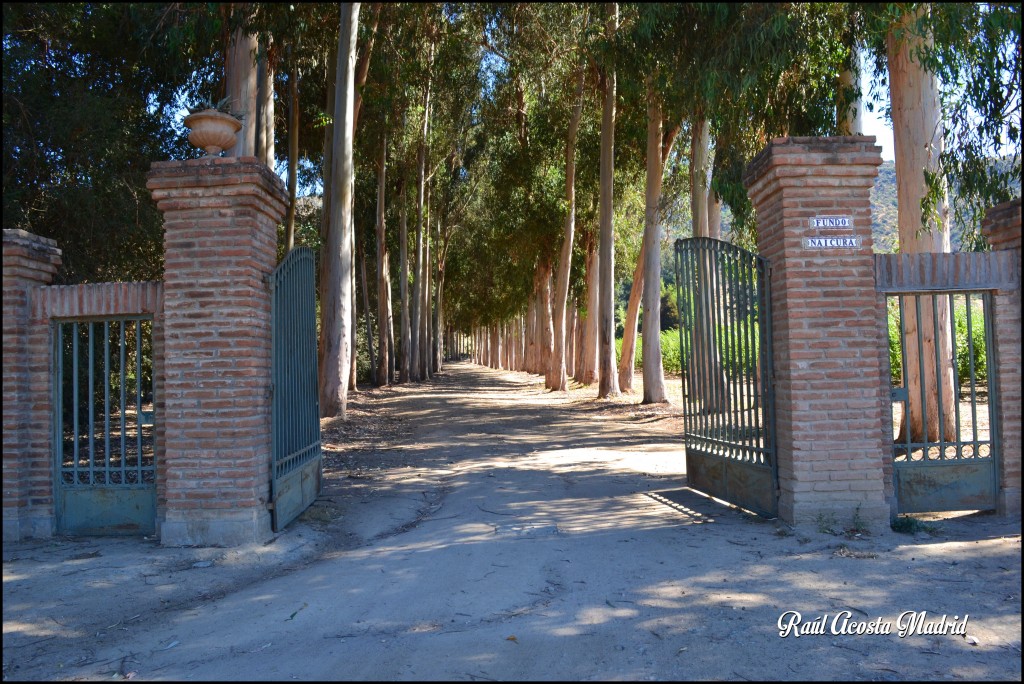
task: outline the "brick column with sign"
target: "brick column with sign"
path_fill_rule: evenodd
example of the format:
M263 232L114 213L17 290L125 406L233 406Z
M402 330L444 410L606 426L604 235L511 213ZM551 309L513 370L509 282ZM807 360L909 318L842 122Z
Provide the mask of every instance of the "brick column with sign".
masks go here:
M882 157L873 137L776 138L747 168L744 180L758 216L758 247L771 266L772 305L780 517L792 523L847 528L863 522L876 532L888 529L892 493L885 476L891 439L891 419L884 297L875 292L871 228L870 192Z

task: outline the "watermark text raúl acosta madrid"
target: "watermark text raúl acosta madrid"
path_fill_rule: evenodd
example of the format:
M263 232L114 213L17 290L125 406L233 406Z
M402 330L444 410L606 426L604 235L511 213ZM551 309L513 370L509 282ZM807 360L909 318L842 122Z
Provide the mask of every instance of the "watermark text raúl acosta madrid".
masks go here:
M819 635L848 635L853 636L891 634L895 633L901 638L913 635L935 635L939 634L966 635L969 616L950 615L932 616L926 611L905 611L900 613L894 621L879 617L868 620L854 619L853 611L843 610L831 615L827 613L808 619L799 612L794 610L782 612L778 620L779 636L783 638Z

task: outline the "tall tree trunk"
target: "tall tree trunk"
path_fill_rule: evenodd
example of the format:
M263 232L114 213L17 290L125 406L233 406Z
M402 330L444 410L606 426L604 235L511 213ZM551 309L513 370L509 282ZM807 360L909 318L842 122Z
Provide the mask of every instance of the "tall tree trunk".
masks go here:
M432 242L430 238L429 188L428 190L428 204L424 240L423 280L424 286L422 293L422 318L421 345L420 349L421 355L420 361L422 369L422 379L428 379L433 376L430 361L431 354L432 310L432 269L431 265L432 255Z
M633 280L627 307L621 352L618 369L620 390L624 392L632 392L635 362L637 328L641 298L644 291L644 268L646 243L642 243L633 274Z
M619 395L614 343L615 335L614 304L614 234L613 217L614 135L616 104L616 71L613 64L604 75L603 109L600 148L600 238L599 291L600 295L599 326L599 398L605 398ZM618 3L607 3L608 16L605 27L606 38L612 42L618 27Z
M378 329L379 337L379 356L376 368L376 385L381 386L388 384L393 376L393 356L390 352L389 344L392 326L392 315L390 269L386 238L385 205L387 147L387 134L385 129L381 143L381 152L378 169L378 185L376 227Z
M887 37L888 63L897 188L899 246L902 253L951 252L951 246L947 204L944 196L940 204L938 222L932 216L926 225L923 221L921 203L927 191L925 172L937 173L938 160L944 146L938 79L937 75L926 70L916 58L922 48L933 40L915 34L914 24L929 10L922 5L914 14L907 13L891 28ZM900 439L905 440L909 417L910 441L915 442L932 441L955 434L954 372L948 299L939 297L936 322L931 306L924 307L919 321L914 305L904 306L905 336L902 343L906 359L905 379L909 392L909 406L900 429ZM927 388L924 406L921 402L921 383ZM920 328L923 357L919 356L918 333ZM937 373L935 358L941 359Z
M359 250L360 256L361 284L363 296L363 302L366 325L366 335L369 357L371 378L374 378L374 371L377 365L375 357L369 299L369 291L366 273L366 250L364 248ZM381 327L379 323L377 327Z
M662 150L662 112L660 100L650 88L648 95L647 170L645 201L645 220L643 240L641 251L644 270L644 282L652 284L643 291L643 334L642 338L643 378L643 404L667 402L662 362L662 354L660 340L660 299L661 265L659 208L661 193L663 169Z
M256 156L273 171L275 168L275 136L274 125L275 121L274 84L274 69L270 54L273 43L272 37L267 39L267 44L259 57L257 65L257 127Z
M707 204L708 208L708 237L721 240L721 224L722 202L713 189L709 189Z
M644 286L644 264L647 258L647 242L640 243L640 252L637 256L637 263L633 270L633 284L630 290L630 299L626 309L626 319L623 326L623 355L618 361L618 388L625 392L633 392L633 375L636 359L637 324L640 317L640 305L643 300ZM658 137L653 141L647 139L648 149L651 144L658 146L656 153L664 174L665 164L680 129L678 125L663 136L660 132L663 122L658 122ZM660 258L662 258L662 250L657 242L658 273L660 271ZM660 308L660 294L662 294L662 285L658 281L658 308ZM657 191L660 198L660 184Z
M351 272L351 291L352 295L351 310L351 331L350 356L349 393L358 392L357 381L357 360L358 356L357 341L358 318L357 301L356 272L353 261L353 268ZM357 254L355 235L354 212L353 210L349 231L350 239L350 250L353 255Z
M600 255L595 241L591 239L588 244L586 264L587 313L583 320L582 331L583 338L581 358L579 362L580 372L576 378L581 384L589 386L598 380L599 351L598 347L599 327L599 272Z
M855 42L850 49L849 61L840 73L837 97L837 134L842 136L859 135L863 134L863 105L860 94L859 78L860 74L859 52Z
M399 372L399 382L406 382L410 381L411 357L411 341L412 337L410 313L409 288L408 230L407 221L407 203L405 193L405 183L404 178L399 180L399 194L400 208L399 212L400 286L400 335L401 339L400 350L401 362Z
M695 398L702 402L703 410L713 412L725 410L727 380L720 359L720 354L715 343L714 331L710 322L712 311L717 307L712 295L715 291L715 262L710 257L697 261L697 284L699 295L696 302L696 313L691 336L689 374L691 378L701 378L694 385ZM710 122L698 113L691 127L691 160L690 175L692 232L695 237L709 237L709 225L708 198L710 187Z
M426 186L426 144L429 122L431 82L429 76L424 93L424 112L418 151L417 210L415 265L415 279L413 287L412 306L411 373L411 379L418 381L424 379L423 367L421 362L422 292L425 284L422 279L424 248L424 213ZM431 45L431 57L433 52L433 45Z
M582 110L582 100L585 74L581 65L577 73L577 84L574 105L567 134L565 153L567 214L555 285L553 318L554 328L553 360L549 372L548 385L556 391L563 392L568 391L568 366L572 363L567 361L566 311L575 223L575 156L576 142Z
M551 303L551 267L550 258L545 256L538 266L538 304L537 309L539 317L539 360L537 373L547 376L551 365L553 334ZM550 384L546 383L547 387L551 388Z
M710 146L710 122L701 116L694 118L691 128L691 162L690 169L691 211L694 237L708 237L708 208L707 203L709 186Z
M321 370L321 411L326 416L346 415L351 356L349 346L351 342L351 276L353 269L350 234L353 203L354 179L351 118L353 114L355 50L358 21L359 3L342 3L339 33L337 72L339 79L335 100L334 143L333 167L331 177L335 187L331 194L330 221L325 255L328 265L322 308L326 309L324 324L327 330L324 360Z
M324 416L326 377L325 373L326 351L328 344L328 336L337 334L336 330L328 326L327 317L330 309L326 304L329 277L337 277L338 270L331 260L337 257L328 253L327 248L330 241L331 209L334 182L332 174L334 149L333 143L334 125L324 127L323 154L323 192L321 206L320 239L322 247L322 256L319 267L318 290L320 301L320 325L318 341L318 353L319 385L321 412ZM334 43L326 58L327 68L326 76L327 94L325 109L332 122L335 117L335 108L337 61L337 47Z
M226 151L226 155L232 157L253 156L256 150L257 110L257 93L258 83L255 56L257 45L256 35L243 32L240 27L234 32L227 56L225 78L232 111L243 112L242 127L236 135L236 143L234 147Z
M493 323L490 329L490 357L489 364L491 368L498 369L502 369L501 356L501 342L498 323Z
M446 245L441 245L441 227L439 218L435 235L437 249L435 271L433 336L434 340L432 365L435 373L441 372L443 364L443 356L446 340L443 315L443 294L445 259L445 253Z
M299 68L293 63L289 79L289 112L288 135L288 184L289 202L286 220L286 248L290 251L294 246L297 184L297 173L299 146L299 109L298 90Z

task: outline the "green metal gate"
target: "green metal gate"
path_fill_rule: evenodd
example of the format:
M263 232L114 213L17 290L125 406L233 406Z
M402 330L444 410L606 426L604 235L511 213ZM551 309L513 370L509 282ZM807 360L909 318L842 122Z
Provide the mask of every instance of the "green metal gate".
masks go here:
M769 294L766 259L726 242L707 238L692 238L675 241L675 268L680 319L680 353L683 381L684 424L688 482L692 487L765 516L774 517L777 513L778 488L775 449Z
M999 448L997 423L997 376L992 355L992 296L990 292L930 292L888 296L890 365L892 369L894 483L899 513L995 509L996 505Z
M151 534L155 531L156 497L155 416L153 406L152 316L126 316L96 320L53 321L53 384L55 476L54 492L57 533L76 535L116 535Z
M299 247L292 250L269 277L272 299L272 455L271 490L273 529L279 531L300 514L314 501L320 492L322 465L319 414L314 254L308 247Z

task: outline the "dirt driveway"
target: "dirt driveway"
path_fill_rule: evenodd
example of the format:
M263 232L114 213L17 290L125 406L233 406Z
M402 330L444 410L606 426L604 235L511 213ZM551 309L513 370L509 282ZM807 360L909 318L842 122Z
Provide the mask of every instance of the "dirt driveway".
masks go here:
M69 539L40 540L4 545L3 679L446 679L469 680L548 679L1021 679L1020 521L979 514L928 523L913 536L879 529L857 536L851 521L822 521L816 528L795 530L719 504L686 488L676 411L635 407L636 397L598 403L591 388L562 396L546 393L538 377L459 364L450 365L429 383L363 392L354 399L350 423L325 422L325 494L307 514L268 544L234 549L161 548L153 540ZM945 615L961 633L897 635L901 613L933 626ZM780 616L803 623L780 638ZM879 634L831 634L836 629L893 631Z

